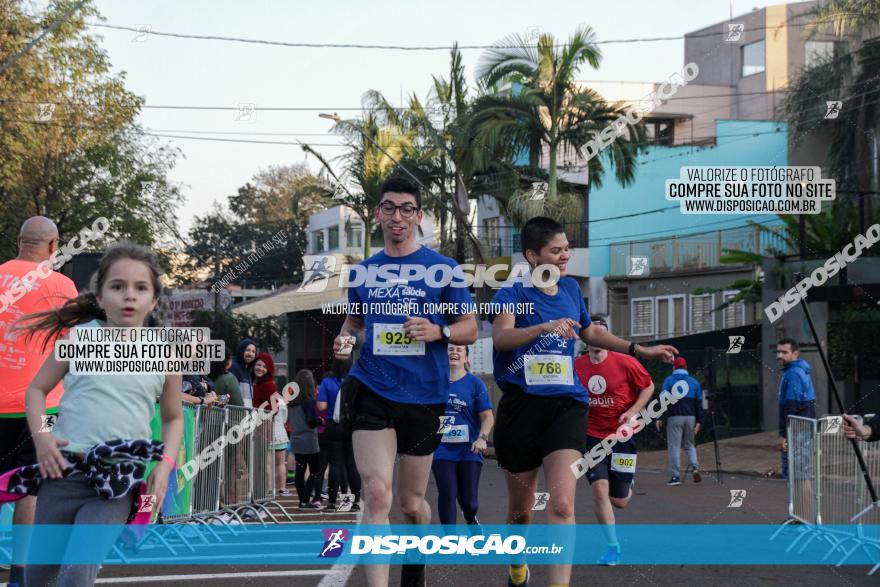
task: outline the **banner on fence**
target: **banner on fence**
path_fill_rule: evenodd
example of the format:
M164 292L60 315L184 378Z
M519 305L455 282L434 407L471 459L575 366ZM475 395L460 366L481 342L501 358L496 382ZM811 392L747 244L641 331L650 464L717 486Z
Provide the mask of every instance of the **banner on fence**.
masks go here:
M164 517L188 516L192 514L192 500L193 484L192 480L187 480L184 475L178 473L179 467L193 458L195 441L195 410L184 406L183 411L184 430L180 448L177 455L172 455L176 460L177 468L171 471L169 475L168 487L162 507L162 513ZM157 403L151 424L152 436L154 440L162 440L162 430L160 410ZM147 478L156 464L150 463L147 467L145 474Z

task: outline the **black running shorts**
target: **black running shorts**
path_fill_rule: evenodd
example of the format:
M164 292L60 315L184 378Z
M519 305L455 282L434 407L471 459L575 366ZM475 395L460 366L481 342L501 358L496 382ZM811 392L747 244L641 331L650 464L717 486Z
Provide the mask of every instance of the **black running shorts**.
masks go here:
M440 444L443 435L439 432L441 425L441 418L445 413L446 404L410 404L391 401L379 395L358 380L352 377L346 383L343 393L351 393L353 397L353 412L350 424L352 431L394 429L397 437L397 454L421 456L431 455Z
M537 469L542 463L544 457L557 450L570 449L582 454L586 449L587 405L569 397L550 397L528 394L517 385L500 384L503 394L499 403L494 434L495 450L499 466L512 473L520 473Z
M19 467L33 464L37 462L34 446L26 418L0 418L0 473Z
M601 479L608 480L610 497L623 499L628 497L633 483L637 456L634 440L630 439L624 442L618 442L613 446L612 454L608 455L601 461L587 471L586 476L591 485L596 481ZM601 438L587 436L587 453L596 445L602 442Z

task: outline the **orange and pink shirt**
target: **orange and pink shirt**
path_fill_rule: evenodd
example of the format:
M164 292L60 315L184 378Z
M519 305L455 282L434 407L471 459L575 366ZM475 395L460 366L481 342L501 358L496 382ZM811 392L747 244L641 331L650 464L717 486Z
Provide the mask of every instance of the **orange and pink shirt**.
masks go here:
M46 358L53 350L53 343L47 344L45 351L41 350L43 338L38 334L28 340L24 332L9 332L14 323L24 315L59 307L78 293L74 284L69 278L53 271L44 279L38 278L32 282L27 292L16 301L12 302L0 313L0 417L25 417L25 392ZM39 266L36 262L14 259L0 265L0 296L20 286L24 277ZM63 391L63 383L59 382L47 398L47 409L55 411Z

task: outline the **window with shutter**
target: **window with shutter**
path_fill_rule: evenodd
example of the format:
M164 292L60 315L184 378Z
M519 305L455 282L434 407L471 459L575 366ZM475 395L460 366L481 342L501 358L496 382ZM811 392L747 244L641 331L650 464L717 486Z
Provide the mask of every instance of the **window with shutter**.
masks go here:
M711 293L702 295L692 295L690 300L691 304L691 328L692 332L704 332L714 330L715 316L713 311L714 297Z
M654 298L641 298L639 299L633 299L631 305L631 331L633 336L645 336L654 334Z
M745 325L745 304L742 300L726 307L722 313L723 328L731 328ZM727 302L732 299L737 295L737 292L724 292L724 301Z

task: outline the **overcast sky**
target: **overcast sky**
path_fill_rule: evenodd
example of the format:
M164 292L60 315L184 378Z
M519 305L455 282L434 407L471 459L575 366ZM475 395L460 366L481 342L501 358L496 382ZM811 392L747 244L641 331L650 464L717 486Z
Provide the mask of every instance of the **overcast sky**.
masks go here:
M510 34L536 27L565 39L581 24L591 25L601 40L638 39L681 35L727 19L733 6L734 16L777 2L758 0L625 0L615 3L586 0L539 3L532 0L422 2L406 0L299 2L274 0L97 0L108 25L149 27L152 31L197 35L210 35L302 43L422 46L489 45ZM128 89L145 98L147 106L234 106L239 103L268 107L316 108L351 117L365 91L376 88L396 103L414 91L423 99L429 90L432 74L447 75L449 50L417 51L340 48L296 48L200 39L145 36L129 31L93 27L92 32L100 36L115 69L126 73ZM164 139L184 152L170 178L181 185L187 202L177 214L185 231L196 214L204 213L215 199L222 202L259 169L272 164L289 164L306 160L299 146L175 139ZM330 158L341 150L330 145L339 141L326 133L332 122L318 118L318 111L256 112L254 121L237 121L235 110L144 109L140 122L155 132L217 138L310 143ZM683 40L679 40L600 45L604 57L598 70L584 69L579 78L587 80L659 81L682 68ZM482 50L473 49L462 52L469 81ZM293 133L288 135L210 134L206 133Z

